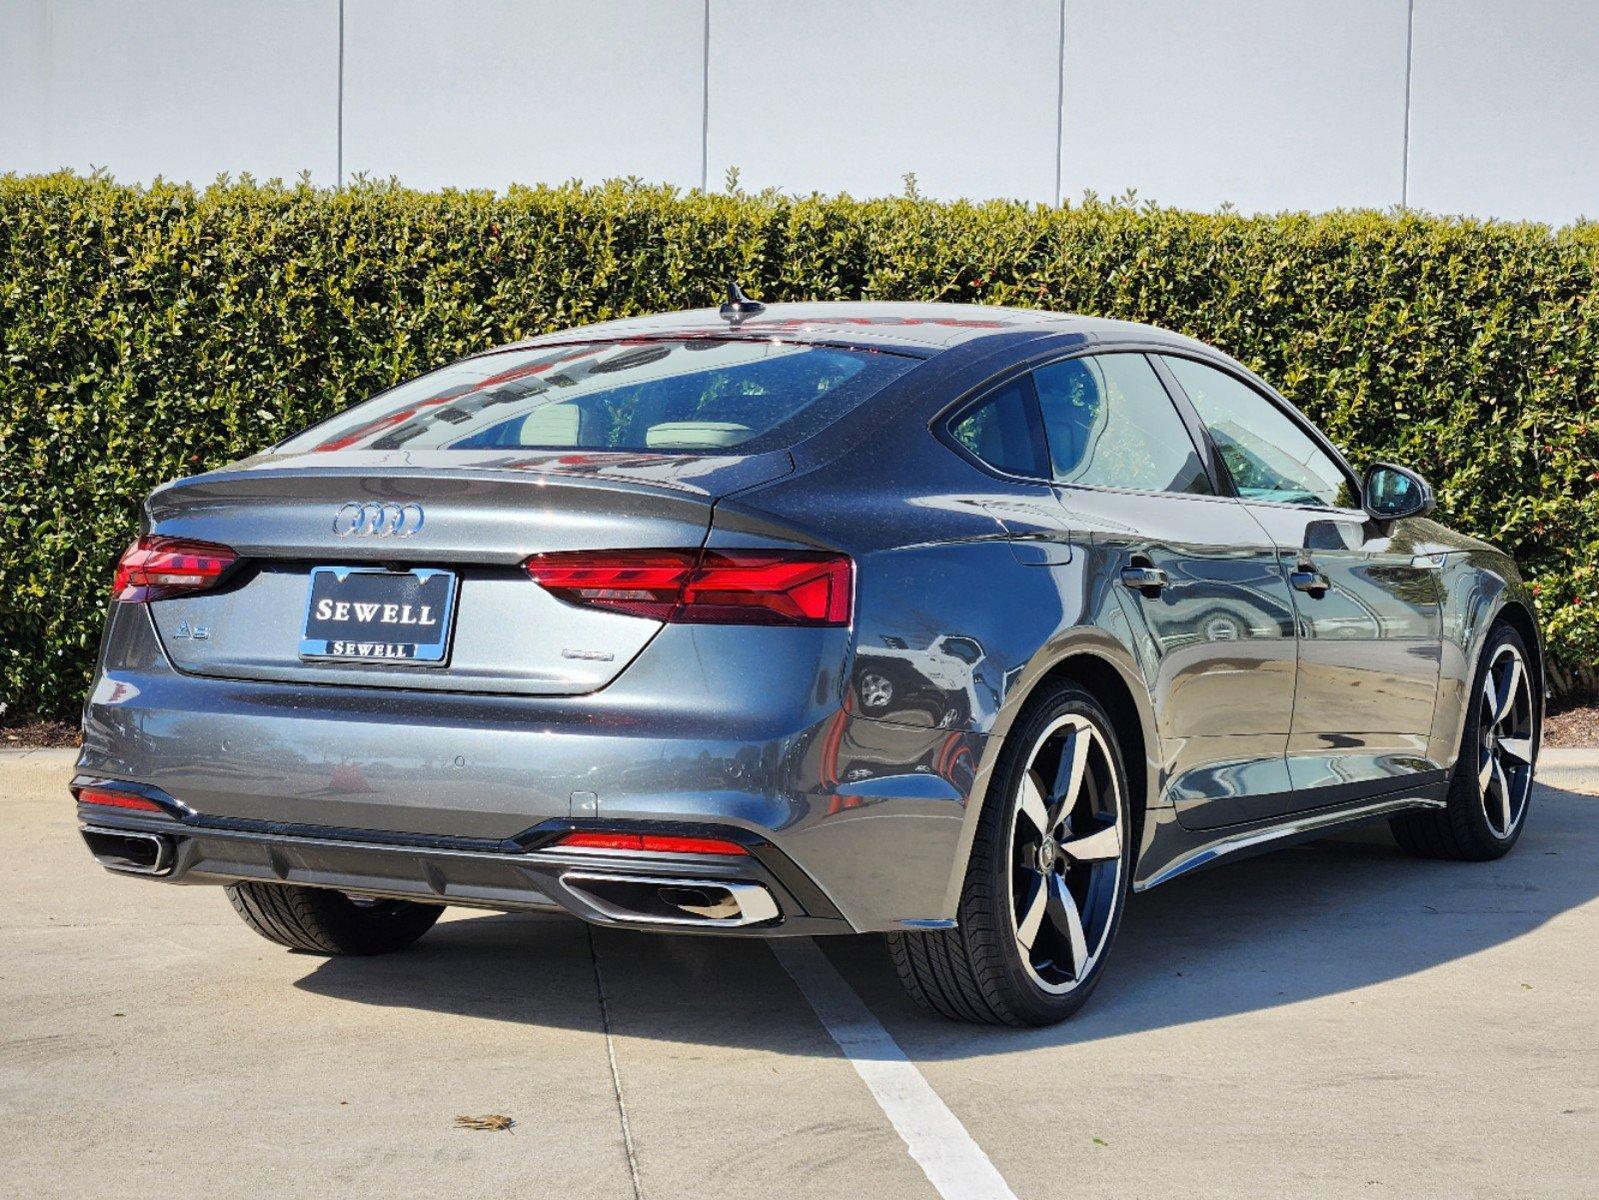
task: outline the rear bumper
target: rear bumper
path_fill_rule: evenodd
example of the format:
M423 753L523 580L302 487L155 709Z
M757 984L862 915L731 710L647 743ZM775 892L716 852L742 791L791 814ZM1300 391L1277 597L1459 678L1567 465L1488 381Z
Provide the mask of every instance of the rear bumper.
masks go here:
M377 894L498 907L560 907L597 921L604 913L571 897L522 836L564 821L614 828L631 821L717 827L767 843L815 890L774 878L784 931L790 920L834 920L858 932L950 924L964 827L984 738L969 732L892 725L860 718L840 703L847 660L843 631L671 626L605 691L578 697L514 697L303 685L187 675L173 667L135 606L115 606L99 674L86 707L79 776L157 789L182 807L170 878L193 883L272 878ZM96 825L134 820L86 812Z
M623 854L556 848L551 844L563 833L587 823L553 820L502 841L279 825L206 816L190 812L156 790L79 775L72 786L109 785L157 799L171 810L168 814L140 814L79 804L80 828L92 854L109 870L173 883L221 885L249 881L331 888L352 894L502 910L564 911L600 925L766 936L850 932L850 925L812 880L768 840L741 831L713 826L651 823L647 828L730 838L747 847L748 855ZM704 903L683 905L695 889L704 894Z

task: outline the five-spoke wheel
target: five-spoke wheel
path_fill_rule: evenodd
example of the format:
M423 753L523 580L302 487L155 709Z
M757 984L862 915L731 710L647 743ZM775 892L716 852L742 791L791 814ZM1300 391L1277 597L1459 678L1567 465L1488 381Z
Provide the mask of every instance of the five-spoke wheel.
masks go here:
M1022 963L1039 986L1054 993L1067 992L1085 977L1104 948L1118 898L1122 853L1121 805L1117 803L1117 783L1103 738L1085 716L1065 715L1051 723L1037 741L1020 784L1011 827L1009 885L1014 934Z
M1006 733L978 819L954 929L889 935L890 950L902 980L914 998L941 1014L960 1019L1019 1025L1043 1025L1066 1018L1086 1001L1104 972L1128 891L1134 838L1126 774L1115 725L1096 697L1075 681L1041 687Z
M1533 773L1535 712L1529 675L1519 648L1509 642L1499 645L1491 658L1480 696L1478 762L1477 781L1487 825L1496 838L1508 838L1520 823L1531 787Z

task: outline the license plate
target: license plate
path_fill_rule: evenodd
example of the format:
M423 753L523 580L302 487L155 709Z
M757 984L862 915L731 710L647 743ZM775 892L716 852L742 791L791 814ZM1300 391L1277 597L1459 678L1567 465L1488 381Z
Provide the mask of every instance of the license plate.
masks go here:
M457 579L453 572L428 568L404 571L362 567L325 566L313 568L300 654L302 658L370 661L376 663L442 665L447 654Z

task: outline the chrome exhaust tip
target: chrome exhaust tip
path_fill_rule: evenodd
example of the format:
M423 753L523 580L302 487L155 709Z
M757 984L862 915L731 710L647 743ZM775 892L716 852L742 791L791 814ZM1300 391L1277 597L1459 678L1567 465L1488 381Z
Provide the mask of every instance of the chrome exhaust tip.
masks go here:
M89 825L80 826L80 832L94 857L103 867L116 872L158 876L169 874L173 868L174 848L170 839L158 834Z
M561 876L561 884L584 904L613 919L641 923L701 927L739 927L775 920L781 912L769 889L756 882L653 877L569 870Z

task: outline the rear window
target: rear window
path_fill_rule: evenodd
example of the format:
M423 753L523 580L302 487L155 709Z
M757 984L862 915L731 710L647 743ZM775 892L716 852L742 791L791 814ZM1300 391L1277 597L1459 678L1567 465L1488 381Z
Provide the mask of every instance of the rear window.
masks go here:
M912 367L918 360L879 352L745 340L686 339L623 343L590 343L493 354L456 363L384 393L290 439L278 448L284 452L410 449L449 450L540 449L653 452L716 453L736 448L739 454L785 447L815 432Z

